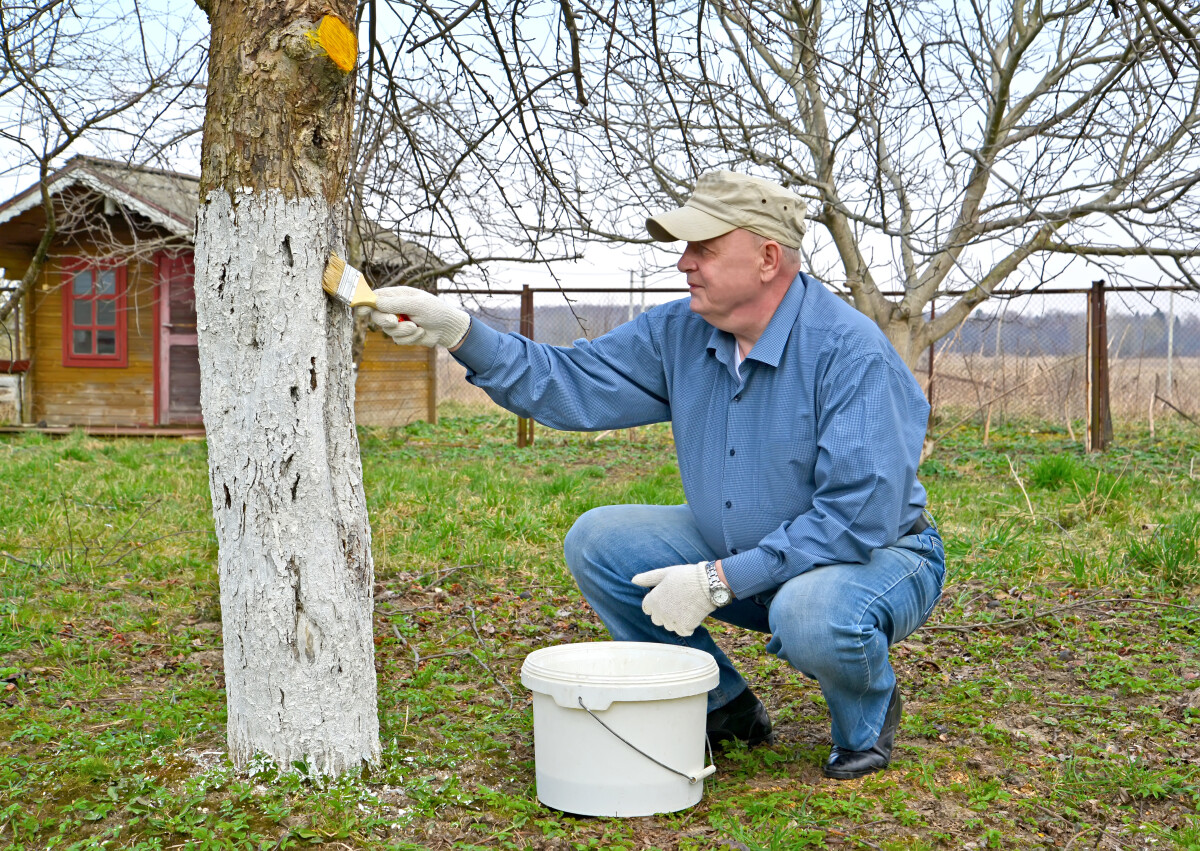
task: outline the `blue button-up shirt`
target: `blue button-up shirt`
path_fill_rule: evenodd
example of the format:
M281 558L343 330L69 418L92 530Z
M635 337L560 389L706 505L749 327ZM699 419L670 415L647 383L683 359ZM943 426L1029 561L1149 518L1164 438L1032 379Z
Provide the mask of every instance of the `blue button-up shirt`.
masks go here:
M832 563L865 563L874 549L893 544L920 517L927 496L916 475L930 408L914 377L876 324L803 272L795 280L739 370L734 336L715 328L690 310L688 298L661 305L593 341L579 340L570 348L538 344L515 334L503 335L475 320L455 356L468 368L468 380L512 412L564 430L614 429L670 420L686 499L704 539L719 557L730 588L740 598L770 590L815 566Z

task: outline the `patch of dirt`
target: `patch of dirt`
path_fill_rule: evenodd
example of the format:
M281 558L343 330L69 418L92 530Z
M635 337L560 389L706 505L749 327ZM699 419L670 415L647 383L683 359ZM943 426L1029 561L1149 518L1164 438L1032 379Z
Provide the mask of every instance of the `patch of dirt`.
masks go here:
M710 818L740 818L728 806L744 807L765 796L783 797L796 812L793 830L819 832L826 847L864 848L909 841L949 848L1158 848L1162 842L1144 832L1148 824L1167 830L1193 825L1200 793L1200 743L1160 729L1154 719L1162 714L1179 722L1200 717L1200 642L1194 619L1191 631L1164 628L1149 602L1104 595L1114 602L1083 604L1070 592L1040 600L997 599L988 589L958 589L959 608L893 648L892 660L906 701L905 719L889 771L844 783L823 778L820 767L830 745L827 715L817 685L765 653L765 635L721 627L718 641L745 674L776 720L777 740L772 746L723 762L720 781L686 817L687 830L663 829L664 819L623 819L634 848L752 848L709 824ZM545 616L546 595L503 600L494 639L509 651L506 670L495 670L519 694L519 668L525 652L551 643L605 639L590 611L563 611L570 598L554 598L556 621ZM502 821L469 807L449 806L432 822L400 829L392 835L436 849L474 842L496 831ZM521 848L570 848L603 836L605 820L575 820L547 810L542 825L504 833ZM462 779L464 792L483 787L518 797L527 794L527 782L482 760ZM529 735L506 738L510 765L535 759ZM1098 616L1111 640L1104 646L1086 641ZM1116 657L1130 671L1126 681L1105 675ZM1158 677L1162 658L1178 659L1172 677ZM835 816L847 800L865 808L860 815ZM1075 607L1050 617L1024 615L1063 606ZM970 626L999 617L1011 622L998 627ZM457 602L451 594L439 603L452 612ZM557 822L566 835L557 836L546 826ZM819 795L825 811L811 805Z

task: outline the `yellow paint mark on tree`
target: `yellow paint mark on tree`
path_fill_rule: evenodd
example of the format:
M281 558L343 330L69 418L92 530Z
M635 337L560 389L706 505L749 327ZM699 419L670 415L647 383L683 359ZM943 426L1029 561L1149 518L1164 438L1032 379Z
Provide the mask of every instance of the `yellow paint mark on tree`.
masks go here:
M316 34L316 42L322 47L337 66L345 72L354 69L357 57L357 41L354 33L339 17L327 15L320 21Z

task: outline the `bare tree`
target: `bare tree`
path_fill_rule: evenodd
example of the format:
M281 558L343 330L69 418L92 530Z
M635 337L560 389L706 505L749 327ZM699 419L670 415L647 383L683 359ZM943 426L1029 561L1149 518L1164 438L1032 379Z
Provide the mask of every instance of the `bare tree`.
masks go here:
M431 222L462 235L464 220L493 234L496 216L471 204L525 201L530 215L515 217L529 246L544 240L616 239L639 234L642 215L685 199L698 172L732 166L775 178L810 199L810 215L821 227L809 253L816 274L848 289L857 307L878 322L911 366L929 344L946 335L1005 281L1036 285L1062 274L1070 258L1085 257L1116 277L1127 258L1147 258L1162 276L1195 285L1200 169L1200 64L1192 1L980 0L715 0L705 3L563 0L556 4L390 1L404 45L427 59L404 85L388 88L391 142L372 141L375 151L391 145L414 153L403 175L424 193L396 193ZM464 263L474 257L461 236L456 256ZM421 138L420 126L431 120L443 132ZM929 321L924 308L938 296L938 317ZM395 77L395 64L378 71Z
M428 246L443 262L426 269L408 284L465 271L485 277L496 262L539 264L581 258L585 241L596 238L587 228L595 201L581 192L584 173L604 168L602 163L575 155L581 144L575 129L544 120L543 110L579 79L571 62L561 62L553 46L558 8L505 3L429 3L422 0L366 0L362 7L365 31L363 93L356 128L356 156L352 182L358 221L382 223L399 236ZM548 55L544 49L544 35L551 35Z
M88 227L107 227L103 218L70 206L67 198L54 199L50 178L65 157L84 149L139 163L159 161L199 129L187 107L194 105L204 65L204 44L188 31L175 10L161 5L147 6L140 0L42 0L38 2L6 1L0 8L0 144L5 152L0 177L31 177L40 191L46 227L18 286L0 302L0 321L7 317L40 277L56 237L71 233L98 245L115 244L103 234L83 234Z
M1174 24L1183 4L1100 5L1074 0L974 2L800 2L715 0L698 20L694 9L626 4L586 7L592 31L607 33L607 97L591 114L613 156L643 193L682 199L695 172L718 164L749 168L774 176L811 199L810 214L824 229L813 258L836 257L819 275L848 288L857 307L878 322L911 366L927 345L951 332L1001 284L1016 276L1041 284L1064 269L1051 256L1088 256L1118 274L1117 258L1152 257L1166 275L1195 284L1188 261L1196 257L1200 169L1200 83L1194 38ZM940 295L938 317L928 320L923 308Z
M300 762L312 774L335 775L378 761L380 754L372 629L373 561L353 409L350 311L322 292L322 273L331 249L344 253L343 212L350 163L354 76L353 3L210 0L204 6L211 23L208 98L202 147L201 208L198 216L195 281L202 392L221 591L229 752L234 765L243 766L257 753L265 753L285 770Z

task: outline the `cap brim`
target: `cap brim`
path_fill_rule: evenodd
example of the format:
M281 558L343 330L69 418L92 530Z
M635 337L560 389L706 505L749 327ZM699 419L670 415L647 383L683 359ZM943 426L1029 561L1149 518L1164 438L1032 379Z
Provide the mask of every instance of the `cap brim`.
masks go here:
M737 226L691 206L686 206L650 217L646 220L646 229L655 241L673 241L680 240L692 242L701 241L721 236L734 230Z

